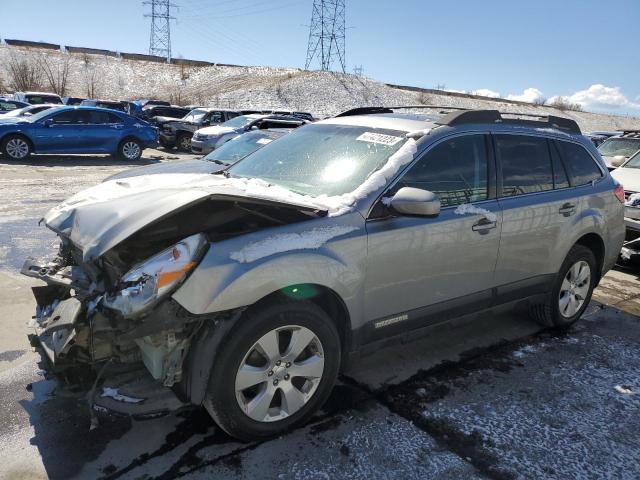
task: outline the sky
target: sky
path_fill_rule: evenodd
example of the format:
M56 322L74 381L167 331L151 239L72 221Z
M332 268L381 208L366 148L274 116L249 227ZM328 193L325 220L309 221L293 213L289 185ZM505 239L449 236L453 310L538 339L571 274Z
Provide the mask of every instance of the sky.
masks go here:
M530 101L563 96L591 111L640 115L640 0L475 0L396 0L387 2L366 0L346 0L346 58L348 72L361 65L366 76L384 82L430 88L434 87ZM281 66L304 68L313 0L173 0L175 4L171 26L173 55L222 63ZM150 20L143 15L151 9L139 0L0 0L0 37L39 41L140 53L147 53L149 46Z

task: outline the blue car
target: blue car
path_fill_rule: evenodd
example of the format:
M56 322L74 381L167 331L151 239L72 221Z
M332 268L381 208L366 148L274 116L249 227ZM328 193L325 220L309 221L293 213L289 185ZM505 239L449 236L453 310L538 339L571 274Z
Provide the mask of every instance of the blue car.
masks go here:
M26 118L17 118L13 121L0 122L0 150L9 160L23 160L32 153L45 154L112 154L129 161L139 160L144 149L157 146L158 130L146 122L121 112L93 107L76 107L65 106L51 108Z

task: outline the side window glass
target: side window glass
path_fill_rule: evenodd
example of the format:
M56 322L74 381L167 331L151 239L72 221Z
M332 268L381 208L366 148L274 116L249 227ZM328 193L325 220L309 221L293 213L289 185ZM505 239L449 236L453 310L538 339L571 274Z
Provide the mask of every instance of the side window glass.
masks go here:
M436 194L440 198L441 204L444 207L485 200L488 198L487 185L487 172L488 166L486 148L486 141L484 135L467 135L446 140L433 148L408 171L395 186L395 192L403 187L412 187L430 191Z
M80 120L79 116L75 110L69 110L56 115L53 118L53 123L62 125L67 124L75 124L80 123L79 120Z
M587 184L602 177L602 173L594 160L584 147L578 144L562 141L558 141L559 148L570 176L573 186L579 186Z
M554 188L557 189L565 188L569 187L569 183L565 167L561 159L559 151L557 145L555 141L549 141L551 152L552 164L553 172Z
M546 138L520 135L495 135L497 155L502 167L503 187L502 196L513 196L550 190L554 188L553 172Z
M104 124L108 123L109 116L106 112L94 111L86 111L87 117L87 123L92 124Z
M123 123L122 119L118 115L110 113L107 113L108 118L107 123L112 124L119 124Z
M213 124L222 123L223 119L222 116L222 112L211 112L209 116L208 121L209 124Z

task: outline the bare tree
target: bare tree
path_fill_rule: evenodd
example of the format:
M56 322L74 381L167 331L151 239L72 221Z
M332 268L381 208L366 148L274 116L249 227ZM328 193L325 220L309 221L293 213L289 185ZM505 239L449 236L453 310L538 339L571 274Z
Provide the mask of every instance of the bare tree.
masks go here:
M564 111L568 110L573 111L584 111L581 105L577 103L573 103L566 97L559 96L559 97L554 98L552 102L547 105L549 106Z
M44 54L40 58L40 68L43 73L48 85L52 91L60 96L64 96L67 92L67 86L70 68L70 59L68 55L58 61L51 59L48 55Z
M547 98L543 97L538 97L533 100L533 104L535 105L542 106L546 104L548 100Z
M22 55L12 52L9 57L7 64L8 86L16 91L27 91L40 89L42 85L42 72L39 63L35 61L32 57L22 54Z
M98 68L94 65L95 66L87 66L85 71L86 91L87 98L93 99L97 98L98 94L98 88L100 77L100 72Z

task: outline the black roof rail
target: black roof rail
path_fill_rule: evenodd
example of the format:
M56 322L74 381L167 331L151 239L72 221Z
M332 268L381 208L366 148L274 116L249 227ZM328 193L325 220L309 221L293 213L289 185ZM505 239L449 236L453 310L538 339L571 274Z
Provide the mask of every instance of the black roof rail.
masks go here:
M357 107L338 114L333 118L339 117L374 114L383 114L394 113L394 111L403 109L407 110L411 109L415 110L418 109L441 110L449 111L450 110L468 110L467 108L451 106L433 105L398 105L400 106L379 107Z
M376 114L387 113L393 113L392 109L385 107L357 107L338 114L334 116L334 118L341 117L360 115Z
M541 128L554 128L572 133L578 134L582 133L578 124L574 120L566 118L547 115L526 114L515 112L501 112L497 110L469 110L449 113L434 123L441 125L451 126L464 124L495 123L500 123ZM534 120L518 118L504 118L503 115L511 115L521 117L533 117L539 120Z

